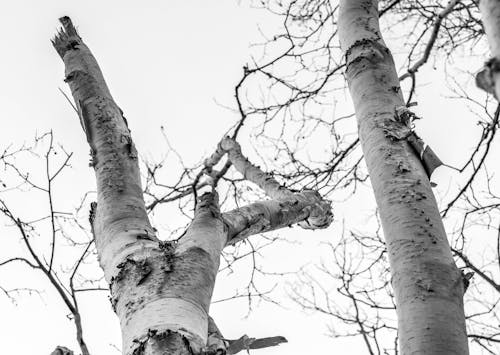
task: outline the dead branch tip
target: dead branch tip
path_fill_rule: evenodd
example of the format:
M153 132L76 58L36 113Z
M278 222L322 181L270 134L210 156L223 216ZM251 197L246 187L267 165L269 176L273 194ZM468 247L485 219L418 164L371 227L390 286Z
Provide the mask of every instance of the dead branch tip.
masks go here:
M77 30L76 29L73 24L71 19L67 16L64 16L58 19L63 26L64 30L68 36L78 36Z
M72 50L76 50L78 45L82 43L81 39L76 29L71 20L68 16L62 16L59 20L63 27L61 28L52 40L52 44L58 53L62 58L67 51Z

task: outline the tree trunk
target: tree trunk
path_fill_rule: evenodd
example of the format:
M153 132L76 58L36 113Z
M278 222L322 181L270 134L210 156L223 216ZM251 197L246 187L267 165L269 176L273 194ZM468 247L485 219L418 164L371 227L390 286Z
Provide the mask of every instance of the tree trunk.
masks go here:
M209 193L202 196L193 221L182 240L177 245L157 239L148 219L143 198L136 150L122 112L112 98L96 61L88 48L77 33L69 18L61 18L64 28L53 40L54 46L65 63L66 73L65 81L69 83L91 151L97 182L97 208L92 220L99 260L111 289L112 304L120 320L122 331L123 353L128 355L179 354L200 353L207 344L208 310L219 264L219 257L227 238L218 208L216 193Z
M341 45L346 57L346 76L356 112L360 139L375 195L384 232L391 267L392 281L396 300L398 320L398 331L401 353L405 355L416 354L468 354L468 348L463 305L463 287L461 275L454 262L440 215L428 178L422 164L406 140L409 132L408 124L398 117L397 110L405 106L392 56L381 36L378 21L378 0L342 0L339 16L339 32Z
M491 58L486 63L484 69L477 74L476 79L477 85L482 89L494 95L499 101L500 97L500 1L496 0L481 0L479 3L479 7L481 12L483 25L491 51Z
M218 198L214 188L200 197L191 223L183 236L176 242L164 242L159 240L149 222L144 202L136 151L123 113L111 96L95 58L79 36L69 18L62 17L63 28L53 40L53 45L65 63L65 81L69 83L82 125L91 149L91 164L96 172L98 204L92 204L90 217L100 263L110 287L112 305L120 320L122 335L122 352L127 355L160 355L169 354L184 355L226 352L226 344L222 341L209 341L209 318L208 313L222 249L251 235L299 223L305 228L326 228L332 220L330 203L322 199L317 192L307 190L297 193L289 191L270 176L251 164L242 154L238 144L227 138L222 141L216 152L204 165L211 169L225 154L245 178L259 185L273 200L260 202L223 214L219 210ZM242 337L247 347L254 348L277 345L285 340L281 337L253 339Z

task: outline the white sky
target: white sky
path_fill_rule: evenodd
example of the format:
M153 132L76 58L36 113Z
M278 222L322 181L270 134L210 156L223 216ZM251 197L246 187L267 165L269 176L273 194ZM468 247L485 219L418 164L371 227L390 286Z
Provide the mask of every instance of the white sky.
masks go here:
M84 193L95 186L93 172L88 167L88 147L76 115L60 93L58 87L68 91L63 80L63 64L49 41L59 26L57 19L65 14L70 16L99 62L114 98L125 113L139 152L152 159L161 157L165 148L159 127L164 126L172 144L189 164L195 162L211 151L222 135L237 120L237 115L215 102L234 107L233 92L235 83L240 79L242 67L249 59L249 44L260 39L256 24L271 25L273 20L266 12L251 10L234 0L200 1L175 0L163 1L20 1L4 3L0 15L0 30L3 49L0 59L0 116L2 120L0 132L0 147L29 140L37 133L53 129L57 141L74 154L72 161L73 169L67 173L57 197L57 205L61 210L74 208ZM256 304L254 312L246 319L247 309L245 301L231 301L213 305L211 312L226 338L237 338L244 334L257 337L285 335L290 343L267 350L259 350L255 354L305 354L315 351L360 354L366 350L360 339L333 339L326 336L328 319L315 315L304 314L284 296L282 308L264 303ZM10 282L13 278L26 280L25 286L46 290L41 299L35 296L19 296L17 307L0 295L0 338L3 353L25 355L50 353L56 345L68 346L78 353L73 323L67 319L65 307L49 286L21 268L0 271L0 282ZM471 133L463 127L473 118L463 114L463 107L449 105L446 111L437 109L446 101L440 95L441 86L429 84L419 97L419 109L428 117L420 126L426 140L450 164L461 162ZM93 355L119 354L110 344L120 345L119 326L105 293L80 296L86 341ZM308 239L302 244L272 248L264 255L275 269L292 271L308 263L315 263L325 256L319 244L339 232L340 221L327 231L308 233L286 230L279 234L293 241ZM218 280L214 299L228 296L238 283L239 274L235 273L229 281ZM42 210L45 202L40 195L40 200L20 201L14 207L27 214ZM370 196L367 203L355 205L357 219L351 220L352 225L362 224L373 209ZM18 237L10 228L8 233L2 232L2 245L9 245L9 251L19 247ZM457 138L447 145L442 138L444 133ZM451 181L453 173L443 177L446 186ZM283 294L286 285L282 283L277 294ZM6 257L7 247L0 251L0 257Z
M257 22L268 21L264 12L253 11L230 0L214 1L150 1L139 4L135 1L13 1L0 12L0 28L4 50L0 62L2 82L0 88L2 127L0 134L2 147L8 143L28 141L37 133L53 129L57 141L74 153L73 167L57 201L59 208L76 206L83 193L95 186L93 173L88 167L88 148L76 115L57 89L65 88L63 64L49 42L59 25L57 18L68 14L80 30L82 36L97 57L114 97L127 116L137 146L142 155L160 158L165 148L158 128L163 125L172 144L188 162L195 162L211 151L224 132L233 124L237 116L216 104L214 100L234 107L233 89L249 56L249 44L258 39ZM47 354L57 345L65 345L78 352L73 323L67 319L65 307L48 285L23 269L0 270L0 280L8 280L13 272L26 279L26 286L46 290L42 297L24 295L18 298L17 307L0 296L0 339L3 343L2 352L22 355ZM282 354L305 353L313 349L328 349L340 345L326 336L326 320L316 316L308 316L293 308L287 310L261 303L247 319L246 302L224 302L213 306L211 312L226 337L235 339L244 334L259 337L285 335L291 343L271 350L260 350L259 354ZM119 326L105 294L83 295L81 299L85 338L92 354L99 355L119 353L108 344L120 345ZM300 255L295 247L296 255L287 255L290 269L294 270L311 260ZM230 295L232 289L230 283L226 291L217 289L214 299ZM41 195L40 200L29 202L43 209L45 201ZM17 241L18 236L11 231L2 237Z

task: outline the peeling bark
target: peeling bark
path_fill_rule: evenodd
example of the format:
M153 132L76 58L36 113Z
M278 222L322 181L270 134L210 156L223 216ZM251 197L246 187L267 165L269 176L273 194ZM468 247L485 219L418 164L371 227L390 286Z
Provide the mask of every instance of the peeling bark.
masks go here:
M491 58L485 63L485 67L476 75L476 83L478 87L495 96L498 101L500 98L500 2L497 0L481 0L479 3L479 8L481 12L483 25L491 51Z
M393 287L395 292L398 320L398 333L402 354L468 354L467 339L463 306L463 286L459 271L454 262L440 215L425 169L406 139L393 139L406 130L405 124L394 119L394 113L397 107L405 106L392 56L379 31L377 0L343 0L340 5L339 22L339 33L342 47L346 56L346 74L358 121L359 135L379 210L390 260Z
M201 353L207 343L208 329L208 312L221 252L227 238L218 211L217 196L211 192L201 196L194 219L183 238L175 246L162 243L162 248L157 248L159 252L140 260L128 259L121 267L121 272L113 282L113 302L116 307L116 313L127 327L123 330L124 344L141 344L130 349L132 354L164 354L154 349L160 349L161 344L168 345L169 341L185 345L182 354ZM139 338L136 334L143 334Z
M207 349L207 353L212 354L225 354L227 351L227 343L217 326L213 319L209 316L208 325L208 332Z
M53 40L53 44L65 64L65 81L69 84L91 152L91 158L97 181L97 203L92 203L89 219L94 236L100 264L110 288L112 306L120 320L122 335L122 350L124 355L152 355L169 354L188 355L205 353L214 347L213 332L209 327L209 309L222 249L250 235L299 223L305 228L326 228L333 219L329 202L322 199L317 192L306 190L295 194L279 184L272 177L251 164L242 154L238 144L227 139L222 142L216 153L206 164L210 169L227 153L234 166L248 179L259 185L274 200L259 202L224 214L220 213L217 193L213 189L199 198L193 219L185 233L177 242L159 240L149 222L143 198L137 155L126 120L111 95L96 60L77 32L68 16L60 19L63 27ZM282 337L254 339L248 337L242 340L243 348L274 346L284 341ZM215 354L220 344L215 343Z
M244 350L248 353L250 349L259 349L276 346L287 342L287 339L282 336L278 336L263 338L251 338L246 335L234 340L225 339L216 325L213 319L209 316L209 324L208 331L209 337L207 347L207 354L211 354L218 355L225 354L229 355L236 354Z
M121 321L124 354L163 354L166 348L177 354L200 353L207 343L207 313L219 263L219 255L227 239L214 194L202 196L196 215L182 242L175 246L158 240L149 222L144 204L136 151L123 113L113 99L95 59L76 31L69 18L62 17L63 28L53 40L53 44L65 64L65 80L70 86L79 113L81 124L92 152L97 182L98 203L92 206L91 221L101 266L110 285L112 305Z

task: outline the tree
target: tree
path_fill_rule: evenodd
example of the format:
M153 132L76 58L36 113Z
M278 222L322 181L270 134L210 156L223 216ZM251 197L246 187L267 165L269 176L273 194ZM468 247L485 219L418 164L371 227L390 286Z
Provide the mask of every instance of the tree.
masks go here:
M425 151L419 152L415 144L416 138L411 128L414 116L407 107L403 98L391 53L383 41L378 24L378 1L368 0L341 1L339 13L339 35L346 58L346 75L358 119L359 135L375 195L386 240L397 307L400 345L402 354L426 353L468 354L468 350L463 307L463 292L462 277L452 258L451 251L429 180L433 168L425 165ZM414 152L421 154L422 162Z
M391 343L396 354L398 338L392 314L395 308L387 265L387 254L382 236L375 222L364 228L354 222L353 214L344 213L345 205L339 202L347 197L354 199L366 193L366 175L350 108L342 103L344 58L336 44L338 9L335 2L315 1L269 2L264 4L278 15L283 14L283 33L273 32L265 44L262 59L253 61L245 66L242 79L236 87L237 108L242 119L232 132L248 135L254 128L254 143L272 147L276 152L260 159L274 175L292 189L310 188L320 191L336 201L336 215L345 216L345 222L331 233L332 258L337 265L321 265L329 278L325 280L318 277L305 280L316 286L310 290L324 292L327 306L314 303L318 299L303 292L293 295L302 304L335 317L336 335L342 335L345 328L348 334L362 337L369 353L392 351L386 344ZM468 74L449 75L462 86L454 86L455 93L476 106L480 122L477 129L479 137L471 152L462 150L451 163L463 165L463 177L454 177L457 182L448 195L442 195L447 186L441 182L436 190L442 204L441 213L447 226L455 258L464 273L474 269L474 279L464 278L471 285L465 296L469 336L473 343L493 353L497 330L490 325L495 323L496 297L489 290L498 290L496 264L499 257L487 253L482 237L496 228L498 203L493 176L494 168L485 163L491 154L498 121L498 111L494 114L490 102L463 84ZM430 2L426 1L381 1L383 31L401 71L402 88L410 106L417 98L423 111L431 100L423 99L426 87L417 85L429 81L429 69L433 64L442 71L442 58L446 57L447 70L459 66L457 62L466 46L481 38L481 27L475 1ZM146 205L148 211L181 196L185 201L193 192L193 170L197 181L210 190L206 174L198 174L203 166L183 171L184 177L181 183L166 187L167 193L156 196L151 188L160 186L159 172L162 166L158 163L146 167L145 197L151 202ZM421 136L440 152L444 151L442 142L454 143L451 132L441 143L429 130L421 130L431 118L435 126L452 114L440 112L438 120L427 111L424 120L415 122ZM220 179L220 183L231 183L231 193L239 194L245 186L241 179ZM320 155L313 142L326 142L326 136L330 136L328 150ZM341 309L343 296L350 304L350 308ZM390 111L394 114L409 115L407 110ZM466 113L453 111L457 121ZM455 132L450 124L445 131ZM257 96L259 87L265 94ZM474 64L467 62L466 66L476 68ZM220 171L229 169L227 163Z
M238 144L230 137L223 139L214 155L205 162L204 172L210 176L209 191L200 196L196 202L194 218L183 235L174 242L158 240L148 218L143 198L137 155L123 111L114 102L97 63L87 46L83 42L68 16L61 19L63 28L53 40L53 44L65 64L65 80L70 86L81 123L91 150L91 165L96 171L98 201L91 206L90 219L101 266L110 287L112 305L121 322L124 355L175 353L181 354L216 353L230 349L214 326L210 326L208 313L222 249L252 234L301 222L308 228L325 228L331 223L330 205L313 191L291 192L242 156ZM230 161L244 177L260 186L273 200L254 204L221 215L216 188L220 176L212 169L227 152ZM252 347L251 340L241 348ZM194 181L193 190L198 189L198 181ZM272 339L271 345L276 345L276 339Z
M493 94L498 100L500 89L498 82L498 59L500 55L500 50L499 46L500 42L500 30L498 25L500 17L500 9L498 3L494 1L482 0L479 6L481 11L484 29L487 36L489 45L491 50L492 57L486 64L485 69L478 74L476 78L477 85L482 89L489 93Z
M480 279L472 282L485 285L465 294L470 306L467 316L469 323L469 337L485 351L495 353L496 331L486 325L496 323L495 309L498 296L495 265L498 260L498 252L493 255L490 263L475 256L475 262L466 256L472 246L479 247L480 240L469 237L474 228L483 228L482 233L496 230L498 203L490 168L486 170L485 165L498 125L498 110L492 110L489 100L483 96L479 98L466 82L473 75L456 70L451 75L454 87L453 94L478 107L480 136L465 164L456 170L466 173L453 191L440 192L445 204L440 213L434 206L434 218L441 224L439 215L447 218L454 255L460 264L465 288L470 285L473 270ZM406 117L411 126L404 134L393 137L396 145L407 139L409 145L403 143L412 161L414 147L420 156L426 144L416 142L411 130L421 125L420 121L409 122L421 118L405 107L414 106L418 90L417 79L430 81L423 73L428 61L434 60L434 66L449 72L461 63L463 71L471 67L470 63L463 64L458 58L469 45L479 54L482 31L476 2L453 1L436 4L424 1L389 1L380 3L380 15L385 19L384 30L392 36L392 43L398 54L397 62L402 74L398 77L391 67L393 87L392 99L399 102L397 111L383 110L388 117L404 122ZM344 322L348 331L332 331L334 336L358 334L365 342L369 353L389 351L386 335L397 329L387 312L395 308L392 291L388 269L381 264L386 262L386 246L378 231L369 235L352 230L341 241L332 243L332 255L335 259L334 267L323 264L319 268L331 281L340 283L339 291L349 302L350 308L326 291L324 284L307 274L302 278L307 287L298 286L293 291L293 297L305 308L331 315L336 323ZM288 56L296 58L301 75L282 75L279 69L265 73L271 90L278 91L277 87L288 86L290 94L276 103L259 105L260 112L267 112L266 122L270 121L279 109L290 120L294 119L292 105L303 107L303 127L314 122L314 110L310 108L310 101L320 102L333 93L332 84L343 64L334 58L341 57L333 43L336 36L335 18L339 18L339 32L346 15L339 14L339 7L334 4L317 1L302 1L286 4L270 1L263 5L282 16L290 44ZM303 180L310 179L312 185L326 190L337 185L329 180L321 180L321 174L335 174L326 165L317 171L302 169L295 177ZM366 82L358 83L357 90L353 92L355 104L363 105L368 113L367 95L359 99L360 89L367 93ZM334 119L330 122L321 122L339 137L345 137L346 129ZM411 79L411 84L401 86L407 97L407 102L401 102L399 81ZM368 21L365 16L370 8L372 17L377 11L367 1L363 9L363 24ZM475 292L489 288L493 302ZM424 154L422 163L439 162L436 158ZM460 280L459 273L452 261L449 266L455 270L451 279ZM394 335L392 352L397 353L398 335ZM447 114L456 117L458 113L439 113L434 110L441 121ZM318 65L307 68L308 59L313 56ZM414 198L411 192L397 194L399 198ZM305 83L304 72L310 70L310 81ZM456 290L455 303L460 304L459 295L463 293ZM359 32L351 30L346 36L355 37ZM446 130L460 123L449 121ZM440 141L453 143L453 135ZM379 205L382 222L387 230L382 209ZM446 238L441 227L441 240L447 245ZM391 96L391 92L381 91L379 95ZM388 184L395 180L386 176L384 180ZM379 159L384 156L380 152L372 153ZM430 168L426 174L420 171L427 182ZM357 145L348 145L348 154ZM341 112L339 120L350 115ZM385 276L378 281L379 271ZM369 24L367 32L376 27ZM440 60L439 55L446 56L447 60ZM387 129L387 135L392 136L391 129ZM335 147L342 148L342 140ZM483 194L481 184L487 187ZM462 281L455 285L460 288Z

